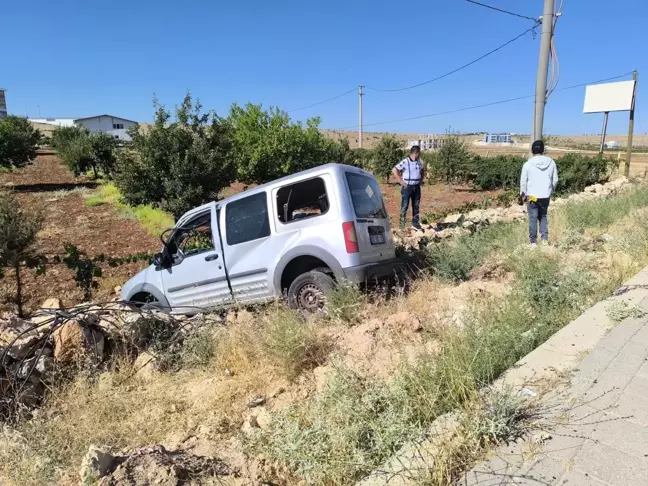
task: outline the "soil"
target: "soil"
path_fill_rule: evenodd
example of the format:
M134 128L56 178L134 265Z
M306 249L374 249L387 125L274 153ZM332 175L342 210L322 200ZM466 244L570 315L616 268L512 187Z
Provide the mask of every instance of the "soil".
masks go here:
M0 174L0 187L12 189L27 212L43 212L45 223L38 237L37 250L49 256L62 255L64 243L72 243L92 257L102 253L108 256L120 257L139 252L159 252L160 244L158 239L150 235L135 221L126 219L110 204L91 207L86 204L83 192L92 190L97 184L83 177L75 178L54 155L39 155L32 164L20 170ZM73 272L64 265L48 265L45 275L37 276L35 270L23 269L23 300L26 312L34 310L46 299L53 296L60 297L65 305L73 305L83 301L83 292L75 284ZM99 279L100 288L94 291L92 298L96 301L108 300L114 296L114 288L132 277L145 263L132 263L113 268L103 264L103 277ZM0 280L0 288L3 294L13 293L15 284L13 272L7 271L4 278ZM0 302L0 310L12 309L12 303Z

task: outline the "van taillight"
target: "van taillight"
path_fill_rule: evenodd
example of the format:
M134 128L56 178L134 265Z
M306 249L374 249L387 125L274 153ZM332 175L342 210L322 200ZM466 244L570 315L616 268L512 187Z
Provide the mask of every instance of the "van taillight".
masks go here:
M358 243L355 227L353 222L344 222L342 226L343 228L344 237L346 248L347 253L355 253L359 252L359 248Z

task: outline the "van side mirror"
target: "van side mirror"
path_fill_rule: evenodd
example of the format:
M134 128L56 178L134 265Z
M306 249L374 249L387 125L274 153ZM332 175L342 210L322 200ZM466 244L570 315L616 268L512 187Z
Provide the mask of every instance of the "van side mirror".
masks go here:
M153 265L157 267L161 267L162 265L163 256L162 253L156 253L153 258Z

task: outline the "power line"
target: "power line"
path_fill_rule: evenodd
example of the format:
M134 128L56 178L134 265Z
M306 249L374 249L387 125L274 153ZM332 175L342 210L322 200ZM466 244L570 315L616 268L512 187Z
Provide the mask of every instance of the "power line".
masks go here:
M387 121L364 124L363 127L374 126L394 123L432 117L465 111L512 102L524 99L532 98L536 95L533 94L502 100L451 110L424 115ZM554 92L567 90L594 84L615 80L633 74L631 72L621 75L599 80L574 85L553 90ZM338 130L357 128L357 124L356 126L344 127Z
M534 22L538 22L538 20L532 17L527 16L519 14L506 10L495 7L478 2L474 0L465 0L476 5L480 6L496 11L517 17L534 21Z
M434 78L415 85L400 88L390 89L380 89L367 86L367 89L382 92L397 92L417 88L421 86L429 84L449 76L474 64L495 53L529 33L536 30L535 29L539 26L535 25L503 44L481 56L453 70Z
M354 87L354 88L341 94L331 98L318 102L302 107L288 111L288 113L292 113L293 112L302 110L323 104L340 98L349 94L356 91L357 88Z

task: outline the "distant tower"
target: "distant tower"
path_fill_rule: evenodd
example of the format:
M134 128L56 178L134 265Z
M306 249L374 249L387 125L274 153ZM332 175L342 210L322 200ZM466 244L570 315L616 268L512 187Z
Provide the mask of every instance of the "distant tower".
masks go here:
M3 118L7 116L7 109L6 102L5 93L6 89L0 88L0 118Z

